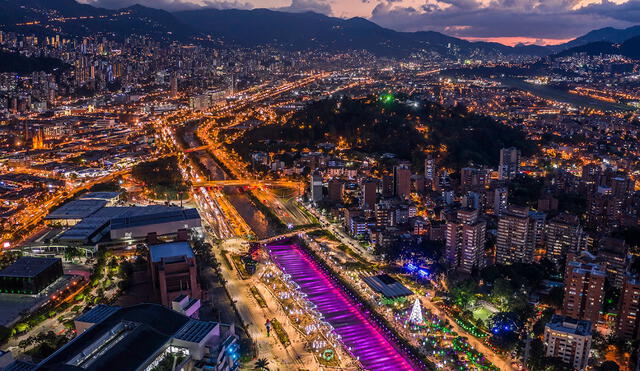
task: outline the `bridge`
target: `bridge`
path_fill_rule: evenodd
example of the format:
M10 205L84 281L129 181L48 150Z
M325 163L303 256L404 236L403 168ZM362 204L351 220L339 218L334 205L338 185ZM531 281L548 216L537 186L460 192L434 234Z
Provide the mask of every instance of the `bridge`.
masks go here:
M235 187L243 186L247 186L280 187L299 187L303 185L303 183L299 182L283 180L267 180L245 179L237 179L235 180L204 181L192 183L194 187L214 187L237 186Z
M188 153L193 152L204 150L210 148L210 145L204 145L202 146L190 148L184 150L184 153Z
M283 240L300 234L322 229L318 226L311 226L309 227L303 228L286 233L282 234L256 241L251 242L256 242L265 245L279 240Z

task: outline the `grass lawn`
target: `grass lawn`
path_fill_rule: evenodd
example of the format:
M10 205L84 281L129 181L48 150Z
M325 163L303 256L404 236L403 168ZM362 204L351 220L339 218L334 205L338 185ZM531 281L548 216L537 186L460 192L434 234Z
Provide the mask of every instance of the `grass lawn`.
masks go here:
M478 306L472 311L474 320L482 320L483 322L487 320L492 314L492 312L482 306Z

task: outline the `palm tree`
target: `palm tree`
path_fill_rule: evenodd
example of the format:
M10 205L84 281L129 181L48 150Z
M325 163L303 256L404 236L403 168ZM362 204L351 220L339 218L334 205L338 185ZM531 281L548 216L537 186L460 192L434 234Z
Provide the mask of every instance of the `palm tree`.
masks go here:
M268 366L269 362L266 358L260 358L256 361L254 369L255 368L257 370L269 370Z

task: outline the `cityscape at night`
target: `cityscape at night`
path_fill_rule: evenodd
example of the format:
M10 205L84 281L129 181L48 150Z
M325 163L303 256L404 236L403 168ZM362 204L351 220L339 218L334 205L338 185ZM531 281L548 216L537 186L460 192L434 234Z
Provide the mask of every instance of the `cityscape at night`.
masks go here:
M640 0L0 0L0 371L60 370L311 371L467 371L640 371Z

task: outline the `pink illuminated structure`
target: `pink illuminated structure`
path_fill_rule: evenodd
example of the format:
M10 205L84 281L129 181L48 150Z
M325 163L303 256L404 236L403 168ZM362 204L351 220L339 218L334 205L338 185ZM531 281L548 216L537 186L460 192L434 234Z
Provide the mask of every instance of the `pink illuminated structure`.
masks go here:
M342 342L367 370L389 370L397 371L417 369L392 343L386 335L381 327L376 325L374 321L363 313L360 304L346 293L303 249L293 243L292 245L271 245L267 247L274 261L300 288L307 298L323 316L325 321L329 323L340 337Z

